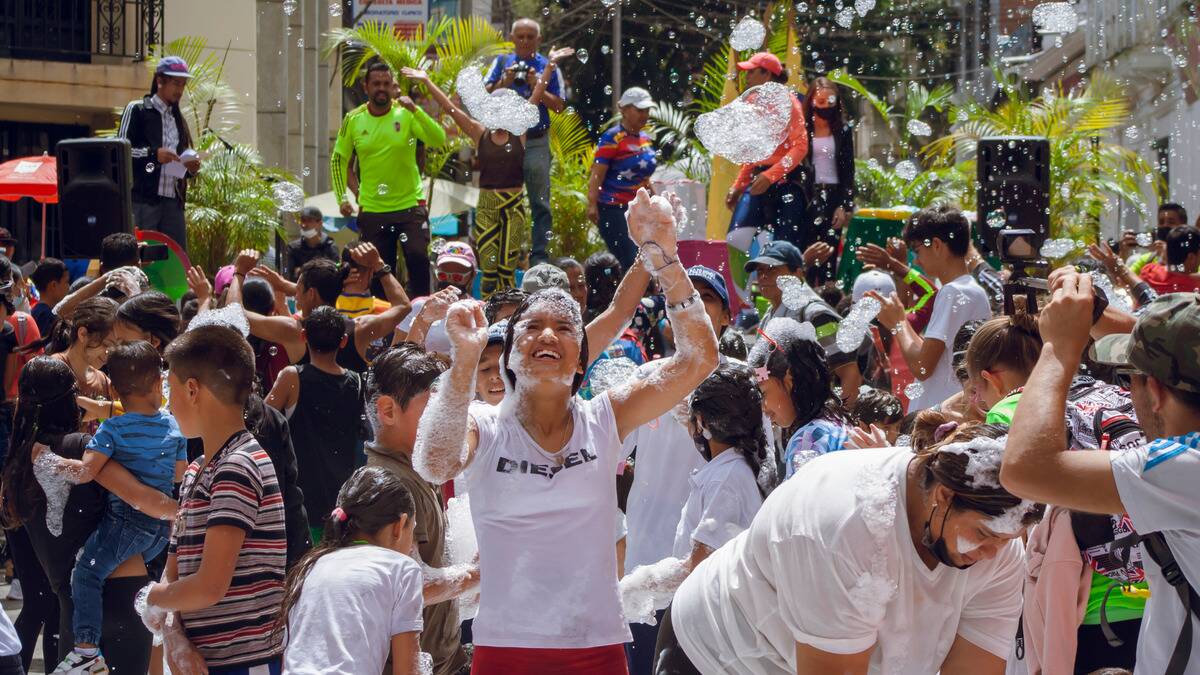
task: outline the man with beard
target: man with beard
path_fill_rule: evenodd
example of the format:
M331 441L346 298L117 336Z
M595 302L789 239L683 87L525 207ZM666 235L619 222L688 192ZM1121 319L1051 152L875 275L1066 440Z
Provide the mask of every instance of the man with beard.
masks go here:
M359 169L358 228L364 241L375 244L385 264L385 274L396 262L398 241L403 247L409 294L414 297L428 295L430 288L428 250L430 233L419 168L416 156L417 140L429 147L440 147L446 139L443 128L407 96L401 96L393 103L392 94L395 83L390 69L381 61L368 66L363 85L368 98L367 104L349 112L343 120L330 160L333 185L343 217L353 216L353 209L346 197L347 173L351 155L356 155ZM382 291L373 283L377 296Z

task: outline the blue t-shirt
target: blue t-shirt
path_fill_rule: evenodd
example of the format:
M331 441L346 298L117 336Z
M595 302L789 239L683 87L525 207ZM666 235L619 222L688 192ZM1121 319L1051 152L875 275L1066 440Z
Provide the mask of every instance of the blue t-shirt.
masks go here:
M139 481L168 495L172 494L176 461L187 461L186 441L172 415L161 411L151 415L128 413L104 420L89 443L87 449L106 455L132 473ZM116 495L109 493L109 503L117 503L121 501Z
M647 184L655 170L657 154L650 136L643 131L633 135L618 124L602 134L595 151L594 162L608 167L599 195L599 203L614 205L628 204L635 196L638 188Z
M53 307L45 303L39 303L33 306L30 313L38 327L39 331L42 336L49 336L54 323L57 318L53 311Z
M839 422L823 418L816 418L796 431L787 442L785 453L785 477L790 478L797 469L797 461L801 464L817 455L843 450L848 437L848 429Z
M531 69L540 75L549 63L548 59L543 55L536 53L528 59L520 59L514 52L496 57L485 80L485 84L490 85L499 82L506 68L522 60L529 65ZM531 137L540 137L549 129L550 123L549 112L544 104L539 103L540 121L538 125L529 129L526 133ZM561 97L564 87L561 72L556 69L546 88L546 92ZM512 83L511 88L527 100L532 94L532 89L524 78L518 77Z

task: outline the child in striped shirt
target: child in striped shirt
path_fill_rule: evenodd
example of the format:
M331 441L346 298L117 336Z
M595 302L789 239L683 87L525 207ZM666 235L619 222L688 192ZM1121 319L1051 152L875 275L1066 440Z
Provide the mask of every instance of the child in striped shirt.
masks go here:
M89 443L81 460L56 459L60 471L71 483L92 481L108 461L116 461L143 483L169 495L186 465L186 441L172 416L161 410L161 358L150 343L139 341L115 347L109 354L107 365L111 381L123 404L125 414L105 420ZM139 554L147 561L160 554L167 542L169 527L167 522L140 512L110 492L106 511L96 530L85 543L72 575L73 627L75 646L52 673L59 674L108 672L99 648L103 618L102 593L105 580L124 561Z
M271 459L245 427L243 411L255 378L253 353L248 343L236 330L220 325L206 325L188 331L171 343L164 354L169 367L170 406L184 436L202 439L204 454L187 468L180 491L180 509L170 541L164 580L150 587L147 606L178 613L177 621L160 621L147 617L165 612L148 612L142 617L152 629L163 633L167 657L177 671L206 669L211 675L278 674L281 668L282 635L274 629L282 601L287 547L282 496Z

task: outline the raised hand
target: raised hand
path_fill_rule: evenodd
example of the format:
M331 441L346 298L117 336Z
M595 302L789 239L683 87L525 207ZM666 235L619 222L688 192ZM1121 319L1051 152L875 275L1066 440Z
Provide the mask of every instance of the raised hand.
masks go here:
M902 304L897 295L893 292L885 296L875 291L869 291L865 294L876 299L881 303L881 308L877 316L877 319L881 325L888 329L892 329L896 327L907 319L907 315Z
M635 199L630 203L627 213L627 220L630 238L643 250L647 263L653 265L652 269L656 269L677 259L676 233L676 224L671 203L667 199L660 196L651 197L646 188L639 188Z
M556 63L563 59L574 55L576 50L572 47L556 48L552 47L548 55L548 60L554 63Z
M189 289L196 294L198 301L202 304L212 296L213 287L207 278L202 268L198 266L191 266L186 273L186 279Z
M260 277L266 280L273 289L279 291L288 289L288 282L276 271L263 265L260 265L248 272L248 276L256 277Z
M452 358L461 356L477 359L487 343L488 324L483 311L483 303L472 299L455 302L447 311L444 325L451 345Z
M815 242L805 249L802 255L805 266L811 266L821 264L828 260L834 253L833 247L829 244L825 242Z
M415 112L416 106L413 100L408 96L400 96L397 100L402 107L411 112Z
M429 79L426 71L417 68L403 67L401 69L401 73L404 77L423 82Z
M373 244L365 242L350 249L350 255L355 264L373 271L377 270L383 267L384 263L377 249Z
M258 265L262 255L257 251L253 249L245 249L240 251L235 260L234 265L236 274L243 275L247 274Z
M1039 332L1045 345L1053 345L1057 354L1070 358L1077 358L1088 344L1090 330L1093 324L1093 311L1095 300L1091 275L1073 271L1057 270L1052 285L1052 298L1042 309L1039 316Z

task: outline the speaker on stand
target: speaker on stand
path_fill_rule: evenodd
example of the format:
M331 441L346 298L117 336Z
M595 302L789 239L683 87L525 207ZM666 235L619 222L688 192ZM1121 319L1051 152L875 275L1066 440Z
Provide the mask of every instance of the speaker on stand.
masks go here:
M1050 145L1045 137L988 137L979 140L977 146L978 208L977 221L983 246L987 252L1005 258L1009 257L1001 244L1000 232L1005 231L1029 230L1033 233L1026 241L1036 253L1049 236L1050 178Z
M53 254L61 258L99 258L102 239L112 233L133 231L131 158L129 141L123 138L81 138L61 141L56 146L60 216L60 227Z

